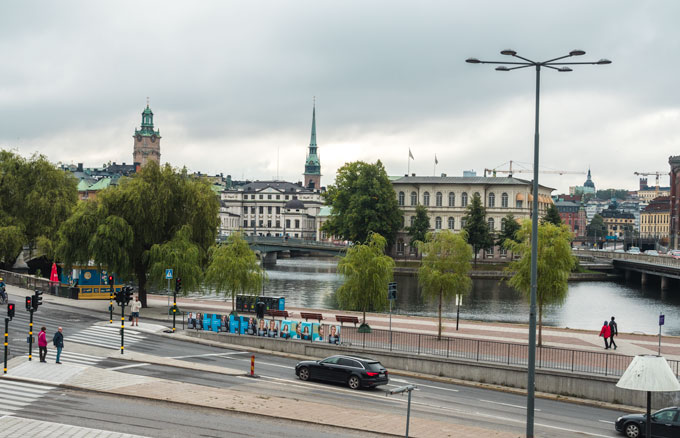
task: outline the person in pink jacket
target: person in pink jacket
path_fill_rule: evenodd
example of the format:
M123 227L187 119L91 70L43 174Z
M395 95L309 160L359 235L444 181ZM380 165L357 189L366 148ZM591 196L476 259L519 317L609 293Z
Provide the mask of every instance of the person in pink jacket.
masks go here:
M38 344L39 348L40 362L46 362L47 348L46 327L42 326L40 331L38 335Z
M605 349L609 349L610 347L608 340L610 338L611 334L611 330L609 326L607 321L604 321L604 324L599 335L600 336L604 338L605 345Z

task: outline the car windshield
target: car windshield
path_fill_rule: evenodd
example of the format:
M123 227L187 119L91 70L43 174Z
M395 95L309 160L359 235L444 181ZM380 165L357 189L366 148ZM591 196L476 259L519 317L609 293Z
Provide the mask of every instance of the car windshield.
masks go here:
M380 363L381 362L368 362L370 363L366 363L366 366L367 370L374 371L379 371L384 368Z
M339 358L340 357L330 357L321 361L321 363L326 364L335 364L338 362Z

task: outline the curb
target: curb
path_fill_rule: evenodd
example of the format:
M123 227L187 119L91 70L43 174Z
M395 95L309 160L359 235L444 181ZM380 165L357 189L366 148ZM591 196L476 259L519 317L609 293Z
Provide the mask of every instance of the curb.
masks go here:
M192 403L180 402L168 399L160 399L141 395L123 394L102 390L81 387L64 383L56 384L50 384L37 379L9 376L2 376L0 379L4 379L23 382L42 384L48 384L55 387L77 391L82 391L132 399L146 400L169 403L180 406L191 406L221 412L227 411L243 415L257 417L262 417L270 419L277 419L297 423L318 425L341 430L349 430L387 436L400 437L403 435L390 433L369 431L360 428L339 426L301 419L297 419L268 415L264 413L240 411L233 409L219 408Z

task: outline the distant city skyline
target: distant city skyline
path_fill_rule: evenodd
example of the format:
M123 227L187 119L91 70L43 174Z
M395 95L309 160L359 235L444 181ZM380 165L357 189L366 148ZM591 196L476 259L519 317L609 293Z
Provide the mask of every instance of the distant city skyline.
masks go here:
M333 183L337 169L349 160L382 161L390 175L404 175L408 170L420 176L441 175L462 176L465 169L483 173L511 160L524 168L532 167L534 76L531 71L495 72L492 67L466 65L465 58L502 59L499 50L512 48L528 58L543 59L559 56L577 48L587 51L584 60L612 59L612 65L577 68L567 75L546 70L541 81L541 170L583 171L583 175L541 174L540 183L563 193L585 181L588 167L597 188L638 188L636 172L669 171L668 156L680 154L680 103L675 75L680 38L675 19L680 13L680 3L604 0L595 4L581 0L557 5L534 1L500 3L348 1L336 5L302 0L289 5L270 0L250 3L207 1L196 4L157 1L98 4L82 1L14 3L4 5L0 23L0 49L5 63L0 75L0 148L14 150L25 156L40 152L54 162L79 163L91 168L110 161L131 163L134 128L139 128L148 96L163 138L161 161L209 174L231 174L234 179L302 181L310 137L313 99L316 95L317 138L323 187ZM667 187L670 179L664 174L660 184ZM408 163L409 147L415 159ZM532 174L515 174L529 180Z

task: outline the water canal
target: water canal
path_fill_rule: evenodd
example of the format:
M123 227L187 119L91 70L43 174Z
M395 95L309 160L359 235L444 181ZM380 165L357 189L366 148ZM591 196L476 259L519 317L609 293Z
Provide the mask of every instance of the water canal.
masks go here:
M544 313L544 325L594 330L599 330L604 320L615 316L621 332L658 333L658 317L660 312L665 314L664 334L680 336L680 291L672 289L661 292L658 285L643 288L637 283L603 281L597 282L570 282L568 297L562 306L548 307ZM267 268L268 281L265 287L265 294L271 296L284 296L288 307L303 307L327 309L334 308L333 292L342 284L342 277L336 272L337 262L332 258L295 258L291 259L279 259L276 265ZM482 321L528 323L529 304L521 293L496 280L475 280L471 292L461 307L461 318ZM394 313L427 316L436 316L436 303L424 301L418 292L417 277L397 276L398 288L398 298L393 309ZM455 305L451 302L444 307L445 316L455 318Z

